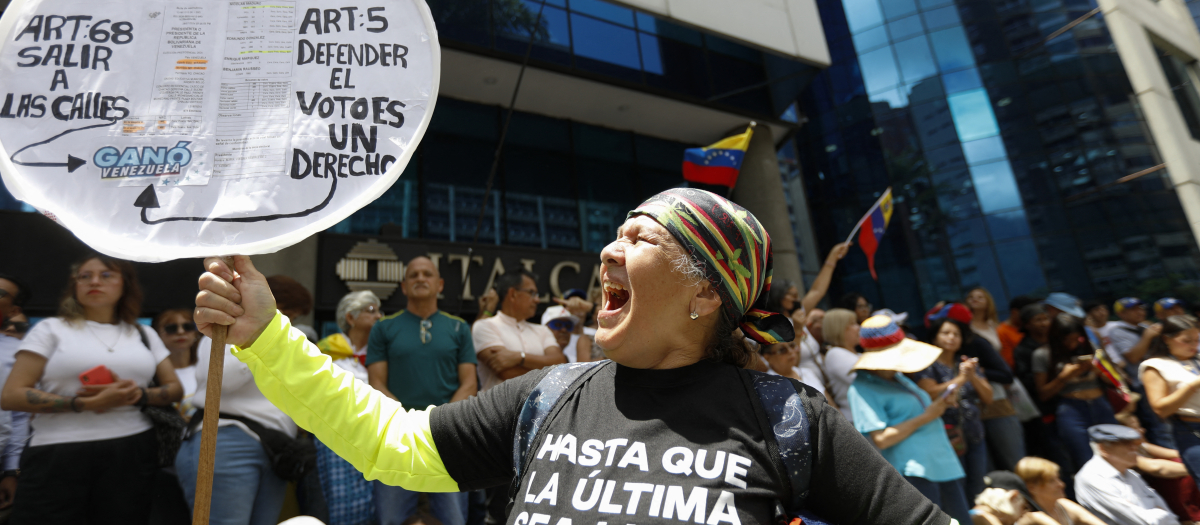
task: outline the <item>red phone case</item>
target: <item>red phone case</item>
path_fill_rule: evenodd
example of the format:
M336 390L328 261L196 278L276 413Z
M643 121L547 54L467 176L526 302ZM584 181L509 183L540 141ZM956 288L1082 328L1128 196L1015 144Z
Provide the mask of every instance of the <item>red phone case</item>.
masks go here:
M111 372L103 365L98 365L80 374L79 378L83 385L100 385L112 383L113 379Z

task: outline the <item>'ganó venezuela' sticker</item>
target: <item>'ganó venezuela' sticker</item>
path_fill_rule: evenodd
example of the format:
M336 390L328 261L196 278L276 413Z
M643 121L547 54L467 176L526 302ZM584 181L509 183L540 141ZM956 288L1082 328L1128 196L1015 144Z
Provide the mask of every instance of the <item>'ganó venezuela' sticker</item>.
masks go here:
M126 147L122 152L111 146L105 146L96 151L93 157L94 164L100 169L100 175L103 180L180 174L182 167L190 163L193 153L187 148L191 143L187 141L180 141L173 147L140 147Z

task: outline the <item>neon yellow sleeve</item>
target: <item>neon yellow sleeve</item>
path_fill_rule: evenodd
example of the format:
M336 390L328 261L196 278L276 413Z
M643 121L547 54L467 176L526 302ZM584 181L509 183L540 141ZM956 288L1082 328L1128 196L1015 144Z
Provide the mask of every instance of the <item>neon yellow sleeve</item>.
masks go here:
M458 485L449 475L432 439L428 411L405 411L400 403L385 396L337 366L299 331L292 329L287 318L278 312L266 329L249 348L234 348L233 354L249 367L260 390L266 398L288 415L301 427L311 432L322 442L364 474L365 478L419 492L458 492Z

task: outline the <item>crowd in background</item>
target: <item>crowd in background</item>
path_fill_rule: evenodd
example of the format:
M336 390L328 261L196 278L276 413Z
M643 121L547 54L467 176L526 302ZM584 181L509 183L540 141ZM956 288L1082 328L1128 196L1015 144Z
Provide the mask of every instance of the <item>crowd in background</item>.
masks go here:
M762 347L745 338L757 355L746 367L793 378L818 390L912 485L962 523L1164 524L1200 521L1200 494L1193 479L1200 465L1200 325L1177 298L1121 298L1113 303L1085 302L1063 293L1011 299L1005 321L987 289L976 288L921 315L875 308L864 296L850 292L821 310L833 273L850 245L836 245L805 295L792 283L776 279L767 307L792 319L796 340ZM132 264L93 254L74 264L56 316L31 325L23 310L31 291L19 276L0 275L0 505L9 523L86 523L98 516L120 523L189 523L193 504L211 343L197 332L188 304L159 313L147 327L140 324L142 293ZM407 263L401 288L406 308L385 316L380 299L370 291L354 291L341 298L336 313L338 332L320 340L312 326L296 325L337 366L408 407L419 408L462 400L529 371L562 363L604 359L594 341L596 308L615 290L568 290L535 318L542 301L535 274L520 269L500 276L480 301L473 324L437 308L443 284L434 261L420 256ZM333 525L424 523L459 525L503 522L508 490L423 495L369 480L265 400L245 365L229 354L224 361L211 523L270 525L291 514L309 514ZM864 359L912 338L941 351L933 364L913 369L910 362L862 369ZM282 314L302 319L312 310L312 295L293 279L276 275L268 280Z

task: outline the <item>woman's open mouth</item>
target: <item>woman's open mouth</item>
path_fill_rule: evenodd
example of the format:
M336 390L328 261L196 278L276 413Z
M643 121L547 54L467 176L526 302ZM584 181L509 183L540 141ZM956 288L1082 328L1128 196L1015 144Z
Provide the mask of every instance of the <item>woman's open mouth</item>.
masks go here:
M604 288L605 299L603 311L618 311L627 304L631 294L620 284L609 281L604 281Z

